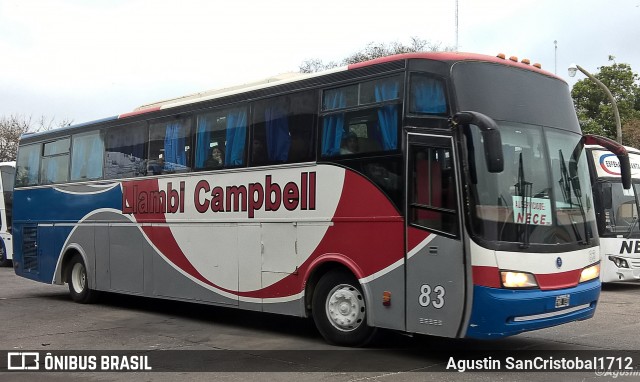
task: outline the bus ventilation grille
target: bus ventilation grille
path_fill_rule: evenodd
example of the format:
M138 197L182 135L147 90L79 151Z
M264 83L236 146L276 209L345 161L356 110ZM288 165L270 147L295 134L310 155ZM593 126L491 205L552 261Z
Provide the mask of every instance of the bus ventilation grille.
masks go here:
M37 271L38 267L37 244L37 229L36 225L31 227L23 227L23 247L22 249L23 255L24 271Z

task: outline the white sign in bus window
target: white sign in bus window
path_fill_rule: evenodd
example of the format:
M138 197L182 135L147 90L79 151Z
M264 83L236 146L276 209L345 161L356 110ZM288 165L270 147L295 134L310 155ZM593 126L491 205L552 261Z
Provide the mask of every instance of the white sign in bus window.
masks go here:
M552 214L550 200L543 198L525 198L518 196L512 196L514 212L514 223L519 224L546 225L552 225Z

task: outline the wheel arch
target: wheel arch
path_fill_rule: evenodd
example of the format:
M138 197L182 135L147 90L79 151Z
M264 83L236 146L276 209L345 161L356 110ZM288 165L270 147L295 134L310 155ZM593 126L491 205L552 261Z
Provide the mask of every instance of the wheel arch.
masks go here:
M71 260L75 255L81 256L86 268L88 274L94 275L94 270L92 264L88 261L88 257L82 246L76 243L71 243L63 251L59 259L54 276L53 284L58 284L62 285L66 282ZM94 277L90 277L89 279L93 284ZM94 289L96 285L89 285L90 288Z
M361 287L367 302L371 301L371 291L367 283L362 283L360 280L366 276L360 267L352 260L344 255L336 254L327 254L316 259L309 267L305 276L304 301L305 316L308 317L311 315L313 295L318 281L325 275L331 272L338 271L343 271L352 275ZM373 310L370 303L366 303L367 316L372 318Z

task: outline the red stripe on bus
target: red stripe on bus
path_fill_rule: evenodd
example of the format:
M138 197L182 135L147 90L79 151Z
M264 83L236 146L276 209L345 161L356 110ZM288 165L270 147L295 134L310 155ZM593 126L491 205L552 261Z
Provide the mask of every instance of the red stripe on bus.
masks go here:
M363 177L351 171L346 171L343 189L334 217L335 221L307 260L297 268L297 272L286 276L281 280L265 288L252 291L235 291L220 287L202 275L190 262L178 244L168 226L143 226L142 229L153 244L170 262L192 277L217 289L243 297L258 298L274 298L292 296L302 291L313 266L326 261L338 261L351 269L357 278L366 277L386 268L404 257L404 247L403 243L404 227L403 219L392 204L380 190ZM159 185L156 179L123 182L123 189L133 189L134 184L138 192L159 192ZM136 222L147 222L166 223L164 213L133 213ZM133 193L125 192L124 199L128 205L134 205ZM385 218L378 222L379 217Z
M122 114L119 115L118 118L119 119L130 117L155 111L158 111L162 108L159 106L154 106L156 107L151 107Z
M473 266L472 269L473 284L479 286L484 286L494 288L502 288L499 271L497 267L481 266Z
M409 226L407 232L408 237L407 238L407 252L411 252L413 250L428 237L430 236L430 233L424 230L419 229Z
M540 73L544 75L565 81L565 80L551 73L533 66L518 62L500 58L496 56L492 56L470 53L446 52L433 52L431 53L410 53L388 56L380 58L348 65L348 70L353 70L373 65L403 60L414 59L425 59L437 61L479 61L496 63L528 70Z
M298 267L297 274L288 275L281 280L263 289L249 292L239 292L239 296L259 298L270 298L290 296L298 293L303 290L307 279L317 265L329 261L343 264L351 270L358 279L369 276L390 266L404 256L403 249L404 222L395 208L380 190L363 177L347 169L345 175L342 193L332 221L333 225L329 227L321 241L306 261ZM378 217L384 217L384 221L377 221ZM395 216L395 221L387 219Z
M541 290L551 290L569 288L578 285L581 275L582 269L573 270L564 272L548 274L536 274L535 276Z
M581 271L583 271L580 269L564 272L548 274L534 274L540 290L553 290L569 288L577 286L579 282ZM496 288L501 288L500 273L498 267L480 266L473 266L472 269L474 285Z

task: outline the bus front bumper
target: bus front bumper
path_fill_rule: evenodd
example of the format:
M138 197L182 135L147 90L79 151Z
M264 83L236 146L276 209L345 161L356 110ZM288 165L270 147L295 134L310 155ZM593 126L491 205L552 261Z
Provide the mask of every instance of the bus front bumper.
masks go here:
M514 290L474 286L473 304L470 321L465 337L483 339L496 338L519 334L523 332L550 327L569 322L591 318L594 314L600 292L600 280L596 280L580 284L575 287L557 290ZM556 308L556 304L565 305L568 297L568 306Z

